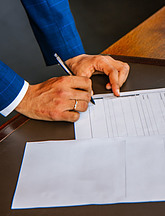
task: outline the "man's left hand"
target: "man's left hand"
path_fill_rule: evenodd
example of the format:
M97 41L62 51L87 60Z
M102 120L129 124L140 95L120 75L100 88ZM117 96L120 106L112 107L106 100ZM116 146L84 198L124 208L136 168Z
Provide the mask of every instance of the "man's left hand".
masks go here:
M109 80L110 82L106 84L106 89L112 89L114 95L119 96L120 94L120 88L126 80L128 76L129 72L129 65L126 63L116 60L109 56L95 55L91 55L83 54L78 56L77 56L67 60L66 63L75 75L82 76L91 77L92 75L95 71L99 71L105 73L108 77L109 75Z

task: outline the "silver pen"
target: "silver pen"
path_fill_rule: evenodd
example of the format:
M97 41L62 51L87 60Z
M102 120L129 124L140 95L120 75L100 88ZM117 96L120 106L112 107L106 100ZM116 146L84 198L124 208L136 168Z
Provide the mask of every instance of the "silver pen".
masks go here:
M69 69L69 68L58 55L56 52L54 55L59 64L64 70L67 74L71 76L75 74ZM95 101L94 100L92 96L90 101L95 105Z

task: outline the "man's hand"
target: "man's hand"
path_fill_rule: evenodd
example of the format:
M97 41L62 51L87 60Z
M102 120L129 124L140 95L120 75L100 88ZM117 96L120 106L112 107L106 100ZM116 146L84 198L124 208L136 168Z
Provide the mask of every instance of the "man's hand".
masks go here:
M120 61L115 60L111 57L109 56L95 55L88 55L84 54L72 58L67 60L66 63L73 72L75 74L79 76L82 76L91 77L94 72L97 71L104 72L107 76L108 74L110 82L108 83L107 83L106 87L108 90L112 88L114 95L119 96L120 92L120 88L126 80L128 76L129 70L129 65Z
M16 109L19 112L31 118L36 119L45 120L68 121L75 122L79 117L79 111L81 112L86 111L89 102L91 98L91 94L92 90L91 81L88 77L70 76L64 76L66 77L52 78L42 83L35 85L30 85L27 92L25 96ZM73 110L76 99L78 102L75 110Z

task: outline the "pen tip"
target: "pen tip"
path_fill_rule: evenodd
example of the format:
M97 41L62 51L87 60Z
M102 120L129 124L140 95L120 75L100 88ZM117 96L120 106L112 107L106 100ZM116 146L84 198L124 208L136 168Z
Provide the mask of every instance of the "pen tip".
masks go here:
M91 96L91 101L95 106L95 102L93 98Z

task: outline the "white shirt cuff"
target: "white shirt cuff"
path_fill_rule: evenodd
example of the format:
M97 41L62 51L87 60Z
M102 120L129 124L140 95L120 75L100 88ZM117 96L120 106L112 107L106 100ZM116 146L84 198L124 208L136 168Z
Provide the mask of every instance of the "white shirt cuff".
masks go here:
M24 81L24 84L21 90L17 96L12 102L12 103L7 106L7 107L2 110L1 111L0 113L4 116L6 117L8 115L15 109L22 100L26 93L28 89L29 85L30 84L26 81Z

